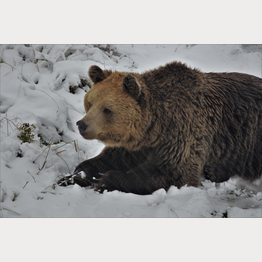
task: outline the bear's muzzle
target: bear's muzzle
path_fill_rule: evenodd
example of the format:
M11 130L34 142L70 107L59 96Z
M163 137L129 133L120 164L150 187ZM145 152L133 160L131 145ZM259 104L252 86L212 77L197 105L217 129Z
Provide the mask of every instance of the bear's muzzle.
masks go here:
M76 123L76 124L78 127L80 134L83 135L87 127L87 125L81 120Z

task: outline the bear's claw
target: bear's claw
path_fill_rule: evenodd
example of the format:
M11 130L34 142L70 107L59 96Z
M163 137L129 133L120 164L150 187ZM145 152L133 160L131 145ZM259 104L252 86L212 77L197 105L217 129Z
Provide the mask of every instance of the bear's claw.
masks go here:
M60 186L65 186L77 184L82 187L91 186L95 187L96 188L99 183L101 178L104 174L100 173L99 172L100 177L99 178L88 176L82 171L80 172L75 172L74 174L67 176L64 177L59 180L58 180L57 184Z
M74 175L69 175L71 176L66 176L59 180L58 180L57 184L60 186L66 186L74 184Z

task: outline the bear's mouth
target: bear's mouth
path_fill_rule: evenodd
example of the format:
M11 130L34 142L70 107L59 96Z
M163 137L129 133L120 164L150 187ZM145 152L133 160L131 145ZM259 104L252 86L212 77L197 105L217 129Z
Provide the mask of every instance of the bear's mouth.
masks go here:
M81 135L84 139L88 140L92 140L97 139L96 134L96 132L91 132L91 131L86 129L86 130L81 132L79 129L80 136Z
M81 134L82 137L87 140L92 140L96 139L96 137L91 135L83 134Z
M103 133L101 133L97 135L96 139L97 139L106 144L109 144L113 145L118 146L120 145L118 144L122 142L122 138L121 135L117 134L119 135L111 134L110 136L107 132L107 134Z

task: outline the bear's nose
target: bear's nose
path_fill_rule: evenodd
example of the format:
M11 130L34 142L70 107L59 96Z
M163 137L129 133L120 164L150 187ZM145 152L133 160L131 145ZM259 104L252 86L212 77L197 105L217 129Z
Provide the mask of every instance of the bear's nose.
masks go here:
M78 127L80 134L83 134L85 131L87 127L87 125L81 120L76 123Z

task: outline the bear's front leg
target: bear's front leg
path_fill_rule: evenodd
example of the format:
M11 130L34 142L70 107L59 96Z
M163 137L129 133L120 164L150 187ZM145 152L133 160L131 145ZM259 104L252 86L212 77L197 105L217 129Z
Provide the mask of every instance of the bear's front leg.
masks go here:
M105 152L102 151L102 153L96 157L92 159L87 160L79 164L72 175L66 176L61 179L56 183L61 186L66 186L70 185L77 184L82 187L92 186L96 186L97 180L98 182L101 177L100 172L106 172L106 171L111 169L111 168L108 162L108 158L105 153Z
M200 185L200 172L203 168L197 165L191 165L188 163L184 165L180 165L170 166L166 165L165 168L159 168L153 163L149 161L141 165L126 172L112 171L108 171L100 180L96 189L98 191L102 193L105 190L110 191L117 190L128 193L133 193L143 195L150 194L157 190L161 188L165 189L166 191L173 185L179 188L186 185L196 187Z
M139 180L137 174L132 174L113 170L115 171L109 171L101 178L99 183L96 189L99 192L103 194L104 190L111 191L117 190L122 192L140 194L142 195L151 193L151 189L150 191L146 190L145 185L146 181L144 181L140 178Z
M102 176L101 174L108 172L106 171L115 170L121 172L126 172L130 169L135 167L143 162L147 158L148 152L146 151L142 151L130 152L121 147L115 148L106 147L99 155L92 159L87 160L79 164L72 175L63 177L56 183L61 186L66 186L74 184L77 184L83 187L90 186L96 186L99 180Z
M123 154L123 149L119 148L114 149L106 147L99 155L91 159L84 161L77 166L74 172L74 174L64 177L56 183L61 186L66 186L70 185L77 184L82 187L91 186L95 186L97 182L101 177L100 173L104 173L109 170L116 169L120 168L121 171L123 167L121 165L120 159Z
M171 179L170 179L163 173L158 169L152 165L143 164L127 172L113 171L108 171L100 180L96 189L98 192L103 193L104 190L111 191L117 190L122 192L131 193L142 195L150 194L157 190L161 188L168 190L172 183Z

